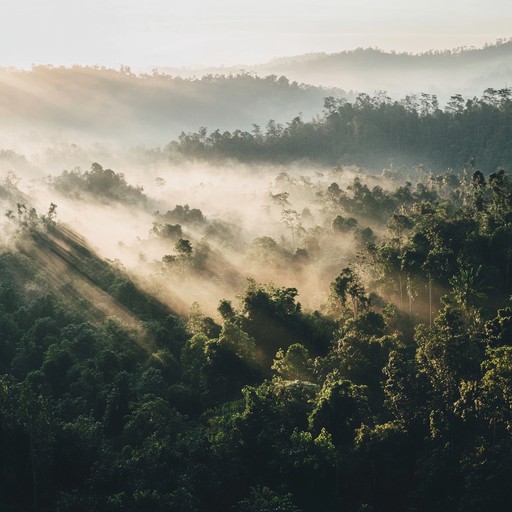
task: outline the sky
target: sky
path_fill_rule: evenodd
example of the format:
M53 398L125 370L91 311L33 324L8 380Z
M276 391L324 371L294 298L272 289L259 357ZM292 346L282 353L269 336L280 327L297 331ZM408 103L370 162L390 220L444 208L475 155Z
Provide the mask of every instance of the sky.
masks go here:
M160 66L195 67L262 63L274 57L297 55L314 52L334 52L362 47L378 47L385 50L419 52L431 49L448 49L464 46L481 46L512 35L512 3L508 0L394 0L320 0L316 1L288 0L77 0L0 0L0 65L29 68L31 64L129 66L137 70L149 70Z

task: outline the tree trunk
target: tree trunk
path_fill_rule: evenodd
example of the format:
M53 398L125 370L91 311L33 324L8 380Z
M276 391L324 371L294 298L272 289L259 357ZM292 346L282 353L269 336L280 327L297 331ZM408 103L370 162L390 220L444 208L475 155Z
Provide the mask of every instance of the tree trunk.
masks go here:
M429 323L430 329L432 326L432 286L431 277L429 274L428 278L429 298Z
M403 293L402 278L401 271L399 271L399 282L400 300L400 310L402 310L403 306Z

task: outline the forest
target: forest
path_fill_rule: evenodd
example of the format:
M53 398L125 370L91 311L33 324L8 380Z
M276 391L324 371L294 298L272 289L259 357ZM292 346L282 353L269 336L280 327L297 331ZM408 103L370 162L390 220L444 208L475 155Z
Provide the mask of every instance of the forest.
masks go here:
M311 161L339 157L331 137L348 127L344 116L366 115L376 123L396 112L432 135L421 143L427 155L443 123L459 135L438 162L463 154L468 119L489 117L488 125L475 124L496 143L496 156L484 141L458 170L432 171L425 167L410 168L407 178L389 168L377 175L354 167L281 167L240 177L238 201L258 217L251 225L241 213L217 213L216 202L234 203L213 194L218 169L207 171L192 195L174 203L173 171L157 177L154 187L141 188L130 176L94 163L89 170L68 170L44 180L44 206L35 205L22 180L11 173L0 184L0 203L4 212L0 264L0 509L4 511L286 511L507 511L511 501L512 429L512 183L506 167L492 168L497 160L506 162L508 147L499 143L510 127L510 99L499 91L485 98L449 111L432 110L422 113L395 103L344 103L327 99L325 118L311 123L295 122L275 133L245 136L224 136L240 152L228 154L232 159L265 160L277 153L284 160L303 147L305 130L310 138ZM66 217L64 197L82 209L87 203L101 214L82 213L83 223L113 223L105 204L117 210L119 225L109 224L110 237L138 211L145 231L132 241L118 240L116 257L104 257L97 239L87 240ZM204 158L224 154L220 140L204 134L196 141L193 134L181 138L177 150ZM360 150L380 137L420 139L420 129L365 132L364 120ZM258 141L260 153L247 150ZM178 301L188 291L194 300ZM264 184L256 197L257 178Z
M258 125L251 131L237 130L232 132L216 129L209 134L205 127L194 133L182 133L177 141L170 142L169 149L188 156L209 159L231 158L244 162L290 162L301 158L326 165L356 165L375 170L394 166L397 170L406 169L419 164L440 171L450 168L461 169L472 156L487 170L511 165L512 155L509 142L512 138L512 88L506 87L499 89L487 88L481 98L466 99L460 94L453 94L442 110L435 94L422 93L408 95L401 100L393 100L383 91L372 94L360 93L353 102L332 97L325 98L323 115L306 122L299 115L285 124L270 120L263 131Z
M93 0L0 0L0 512L511 512L512 497L512 21L512 3L505 0L411 2L407 0L238 1Z
M152 146L162 144L179 135L181 130L192 130L201 124L218 125L221 129L232 130L238 128L250 129L252 123L262 123L272 117L281 123L301 112L308 118L314 116L321 107L323 98L328 95L351 98L352 94L337 87L314 86L289 80L284 76L271 73L261 76L242 71L231 73L220 70L216 73L201 73L186 79L177 73L172 75L154 69L143 73L137 73L128 66L115 69L98 66L75 65L70 67L45 65L34 65L28 70L0 68L0 134L6 141L23 142L23 150L34 144L34 139L50 140L63 138L78 144L94 142L134 145L146 144ZM31 132L37 133L38 137L30 136Z
M464 45L451 49L431 49L419 52L384 50L377 46L356 48L333 52L316 52L275 58L267 62L249 66L218 67L191 70L169 67L165 67L160 71L190 77L208 73L216 74L229 72L235 74L245 71L262 76L269 75L286 76L289 80L319 86L338 86L343 83L343 89L370 93L377 88L387 91L392 98L399 98L418 90L437 95L442 104L449 100L450 96L459 93L469 97L478 95L491 84L506 84L510 81L512 42L511 38L498 38L494 44L486 44L482 47Z

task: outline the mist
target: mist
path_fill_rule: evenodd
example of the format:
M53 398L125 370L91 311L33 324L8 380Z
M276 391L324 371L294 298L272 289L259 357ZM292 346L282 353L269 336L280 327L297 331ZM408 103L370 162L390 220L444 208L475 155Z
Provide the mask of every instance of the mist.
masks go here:
M327 311L332 282L343 267L356 266L368 286L375 280L363 262L368 245L387 239L386 217L393 211L350 211L340 198L353 197L357 183L391 193L407 182L415 185L426 178L427 170L409 154L397 174L387 156L371 155L372 170L341 164L335 167L302 159L285 163L242 163L235 158L210 159L176 152L168 140L178 138L178 126L184 130L213 121L212 130L252 125L251 132L257 140L262 120L290 114L294 108L305 107L317 112L321 110L312 104L329 92L339 96L329 98L334 107L347 100L344 90L305 86L274 75L263 79L247 74L184 79L155 72L151 75L135 75L126 67L119 71L77 66L70 68L34 67L31 71L3 70L2 78L5 137L0 148L0 172L14 181L26 204L44 213L51 203L56 204L58 223L82 237L98 257L119 265L141 288L184 317L197 302L205 313L218 319L217 307L222 298L237 302L249 279L298 289L298 298L306 311ZM405 308L402 294L383 292L384 296ZM236 130L232 136L242 145L244 132ZM300 116L286 126L305 126ZM461 55L442 55L446 61ZM506 50L508 43L493 49ZM195 134L187 134L188 140L194 141ZM317 116L318 127L325 121ZM297 151L307 148L307 140ZM14 202L5 209L15 210ZM267 138L273 125L267 126Z
M386 4L367 0L351 6L342 2L160 2L29 2L8 0L0 21L0 119L0 461L0 510L91 511L181 510L191 512L285 510L291 512L446 510L508 510L512 495L507 482L511 471L512 321L512 39L450 49L448 44L479 44L511 24L506 2L433 2L420 6L400 0Z
M287 166L253 166L227 162L221 166L197 162L172 163L158 158L144 165L133 161L130 153L111 152L106 161L115 164L113 169L98 164L77 166L67 170L57 163L59 147L35 154L34 160L19 154L8 153L2 164L27 204L44 213L52 202L57 205L57 223L81 236L98 256L121 265L140 286L179 314L187 315L192 304L197 302L206 314L217 317L216 309L221 298L236 302L250 278L260 282L273 282L276 286L295 287L306 310L318 309L325 303L330 292L329 286L341 266L355 260L355 253L365 245L355 233L371 225L374 230L383 229L370 219L360 219L357 229L341 233L333 232L332 222L339 212L326 204L327 189L334 181L341 187L349 186L356 177L363 177L369 184L393 186L391 182L378 176L374 177L357 168L332 169L302 164ZM62 159L77 163L87 152L71 148L71 156ZM180 253L176 245L179 240L188 240L192 246L190 254ZM101 150L94 156L102 156Z
M437 95L441 103L446 103L453 94L461 94L467 97L480 96L485 89L491 86L497 88L508 87L512 79L512 68L511 64L512 42L506 39L498 39L494 45L486 43L483 47L465 46L428 49L418 52L411 52L382 49L376 46L369 47L364 45L339 52L320 52L291 55L287 57L281 57L257 64L227 67L193 68L192 69L165 67L161 69L168 73L179 74L185 77L200 76L210 73L235 73L243 71L254 73L260 77L273 74L286 76L290 80L321 87L337 87L347 91L357 91L372 94L379 90L386 92L393 100L421 92Z
M178 137L182 131L197 130L200 126L214 127L223 130L252 129L253 125L265 125L271 118L281 123L300 114L308 119L320 112L324 96L344 97L348 94L338 88L326 88L303 85L275 75L261 78L247 73L231 75L219 74L187 79L154 71L150 74L135 74L126 66L116 70L95 66L75 66L69 67L34 66L28 71L9 68L0 69L0 135L12 150L16 144L52 144L61 143L85 145L100 144L112 144L126 148L140 145L161 146Z

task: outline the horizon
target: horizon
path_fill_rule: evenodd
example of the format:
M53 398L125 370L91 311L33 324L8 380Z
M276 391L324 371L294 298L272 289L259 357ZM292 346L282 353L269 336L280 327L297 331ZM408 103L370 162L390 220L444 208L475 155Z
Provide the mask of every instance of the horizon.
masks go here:
M312 51L304 53L277 55L265 60L252 63L238 62L233 64L187 65L181 65L139 66L124 62L113 65L109 65L94 63L85 63L73 62L66 64L57 64L49 62L35 62L25 65L6 65L0 64L0 70L6 70L29 71L38 67L44 67L58 69L71 69L75 67L118 71L127 70L135 74L144 74L150 71L157 71L165 75L168 70L177 71L200 71L221 70L251 73L256 72L250 69L246 70L242 67L257 68L276 62L317 56L330 56L371 50L389 55L403 55L418 57L432 53L437 54L449 53L456 54L465 52L482 51L490 47L497 47L512 43L512 36L498 37L494 42L486 41L480 45L463 45L451 47L427 48L416 51L389 49L376 46L361 46L333 51Z
M509 35L512 22L512 6L502 0L494 0L483 5L480 1L446 3L436 0L424 7L412 6L404 0L386 1L364 0L355 5L327 0L313 6L309 2L284 0L279 3L264 1L248 6L227 0L180 3L151 0L142 5L134 0L122 2L118 0L92 0L86 5L72 5L64 0L50 0L43 5L27 0L4 0L0 22L0 66L26 69L34 65L70 66L81 65L112 67L127 66L142 70L164 67L201 68L261 64L277 58L315 53L337 53L363 47L410 53L466 47L481 47Z

